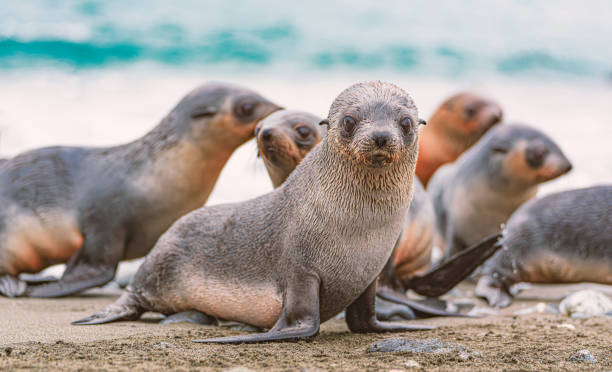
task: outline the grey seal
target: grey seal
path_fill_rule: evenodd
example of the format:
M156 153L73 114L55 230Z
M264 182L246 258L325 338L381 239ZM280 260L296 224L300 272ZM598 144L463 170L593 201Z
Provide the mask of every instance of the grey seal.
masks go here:
M325 123L329 126L325 137L302 161L281 186L270 193L245 202L200 208L181 218L162 236L137 273L131 287L113 304L74 324L95 324L124 319L137 319L146 309L170 314L194 309L216 318L238 321L270 330L264 333L204 340L208 342L234 343L274 341L311 337L318 333L320 324L346 309L346 322L352 332L382 332L432 329L428 326L379 321L374 313L377 278L391 254L402 227L412 196L412 186L417 155L418 115L414 102L401 88L386 82L367 82L353 85L342 92L333 102Z
M183 98L169 114L151 131L141 138L127 144L105 148L67 147L49 147L23 153L0 163L0 199L3 207L0 213L0 294L8 296L52 297L69 295L88 288L105 284L112 279L119 261L144 256L152 248L159 237L175 220L205 203L224 165L234 150L253 136L254 129L259 120L280 108L255 92L238 86L210 82L194 90ZM28 283L17 278L19 273L35 273L50 265L67 261L67 267L60 280Z
M512 302L511 285L521 282L556 283L589 282L612 284L612 185L603 185L555 193L526 203L511 216L506 225L500 243L504 247L486 262L476 288L476 295L486 298L490 305L500 307L508 306Z
M539 184L567 173L571 168L571 163L553 140L542 132L529 126L516 124L502 124L488 131L479 142L459 157L456 162L441 167L432 178L427 190L434 204L439 235L444 241L446 258L487 237L501 232L501 226L519 206L536 195Z

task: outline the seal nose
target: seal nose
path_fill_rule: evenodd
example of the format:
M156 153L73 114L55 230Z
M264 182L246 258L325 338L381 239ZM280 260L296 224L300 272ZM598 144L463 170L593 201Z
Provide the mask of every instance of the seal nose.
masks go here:
M385 131L377 131L372 134L372 138L375 143L379 148L383 148L389 141L390 137L390 133Z
M272 136L272 130L271 128L267 128L261 131L261 135L262 139L267 141L268 139L269 141Z
M530 147L526 150L526 160L529 165L534 168L538 168L543 164L546 157L549 152L548 148L543 145L538 145Z

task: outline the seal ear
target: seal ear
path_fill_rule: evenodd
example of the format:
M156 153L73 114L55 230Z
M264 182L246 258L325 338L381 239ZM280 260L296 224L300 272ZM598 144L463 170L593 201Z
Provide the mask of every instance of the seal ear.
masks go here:
M328 119L324 119L318 123L320 124L318 125L324 125L328 127L329 128L330 123Z
M419 118L418 123L422 125L426 125L427 124L426 120L422 119L420 119Z
M218 111L216 107L210 106L206 106L202 107L199 107L195 109L194 110L191 114L192 119L198 119L204 117L214 116L217 112Z

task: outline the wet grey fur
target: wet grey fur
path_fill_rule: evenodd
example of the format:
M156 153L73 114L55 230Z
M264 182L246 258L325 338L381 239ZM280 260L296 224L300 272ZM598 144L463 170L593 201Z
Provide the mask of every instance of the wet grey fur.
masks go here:
M235 148L250 138L251 134L236 136L231 131L253 130L257 121L280 108L253 91L236 86L218 83L208 83L186 95L169 114L148 134L128 144L105 148L65 147L49 147L26 152L0 163L0 202L3 206L0 212L0 294L15 296L49 297L67 295L94 286L102 285L111 280L119 261L143 256L151 249L158 238L177 218L203 205L211 191L222 166ZM78 229L84 238L84 244L68 263L65 273L60 281L27 287L15 278L15 269L10 266L12 253L7 246L7 230L17 216L30 216L43 224L54 221L55 213L67 213L74 217ZM255 105L251 114L239 117L236 111L246 103ZM212 167L206 160L213 157L222 161ZM43 260L44 267L58 262Z
M93 324L121 319L136 319L143 311L151 310L169 314L191 309L190 294L182 291L183 286L199 278L228 283L244 288L271 286L282 299L283 313L269 334L247 336L229 340L223 339L215 342L257 342L287 338L295 329L301 337L316 334L319 324L348 307L367 292L373 308L376 279L390 255L402 227L412 195L412 186L417 155L418 113L413 101L403 90L389 83L374 82L356 84L343 91L332 104L328 118L329 128L323 141L310 152L280 187L269 193L249 201L201 208L181 218L162 236L137 273L131 288L115 303L98 313L75 324ZM353 135L346 134L341 124L345 115L353 115L359 123ZM388 141L382 150L375 145L373 133L382 131L388 135ZM383 151L396 157L390 165L372 155ZM413 124L407 133L402 132L398 123L404 117L410 117ZM384 328L373 319L371 331ZM183 300L184 308L176 305L179 298ZM228 315L228 320L245 321ZM355 314L347 312L347 322ZM196 308L206 314L207 308Z
M612 284L612 185L604 185L556 193L529 202L520 207L508 221L501 240L502 248L484 266L483 275L478 284L477 295L488 298L490 305L506 306L513 300L509 288L516 283L530 281L529 272L534 265L544 268L550 276L546 281L556 283L586 281ZM567 270L569 265L573 270Z
M526 179L505 166L504 162L508 154L516 149L520 142L527 143L524 156L531 151L548 151L541 160L543 164L531 168L530 172L536 172L544 166L558 167L555 177L571 170L571 164L560 149L547 135L529 126L514 124L504 124L493 128L485 134L481 140L463 154L454 162L441 167L430 180L427 189L435 208L438 231L446 244L445 254L446 258L472 245L486 237L501 232L501 226L520 205L534 196L537 191L537 186L546 179Z

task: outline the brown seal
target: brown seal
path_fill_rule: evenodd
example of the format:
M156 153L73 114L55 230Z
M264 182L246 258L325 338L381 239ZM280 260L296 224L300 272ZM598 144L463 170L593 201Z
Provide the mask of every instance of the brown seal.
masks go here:
M419 141L419 156L417 164L416 174L425 186L438 168L443 165L454 161L466 150L479 140L485 132L502 120L502 110L499 105L487 99L470 92L464 92L456 94L444 101L429 120L427 125L422 131Z
M439 234L444 240L446 257L458 252L486 237L501 232L501 226L519 206L536 195L539 184L567 173L571 168L571 163L552 139L543 133L529 126L506 124L492 129L475 145L458 158L456 162L441 167L431 180L428 189L436 211Z
M162 236L137 273L130 289L115 303L75 324L96 324L122 319L136 319L147 309L169 314L194 309L216 318L238 321L271 330L265 333L208 340L204 342L261 342L309 337L318 334L320 324L346 309L346 321L352 332L377 332L428 329L432 327L378 321L374 305L377 278L389 257L399 234L412 197L412 186L417 155L418 113L412 100L400 87L384 82L357 83L343 91L332 104L327 120L329 127L323 141L308 154L281 186L270 193L245 202L201 208L181 218Z
M258 149L258 155L262 158L274 187L279 187L309 152L315 146L321 141L324 134L324 127L319 125L322 119L310 113L294 110L281 110L272 114L260 122L255 129L255 133Z
M203 205L208 197L222 168L234 150L253 136L257 121L280 108L253 91L228 84L210 83L192 91L147 135L130 143L107 148L51 147L26 152L0 163L0 197L3 207L0 213L0 293L7 296L51 297L67 295L112 281L118 261L144 256L153 246L161 234L179 217ZM16 278L18 274L38 272L51 264L69 262L61 279L44 283L29 284Z
M506 307L512 302L511 286L519 282L558 283L590 282L612 284L612 185L598 186L556 193L527 202L516 211L507 222L500 243L503 248L494 255L485 265L476 289L476 294L487 299L491 306Z

